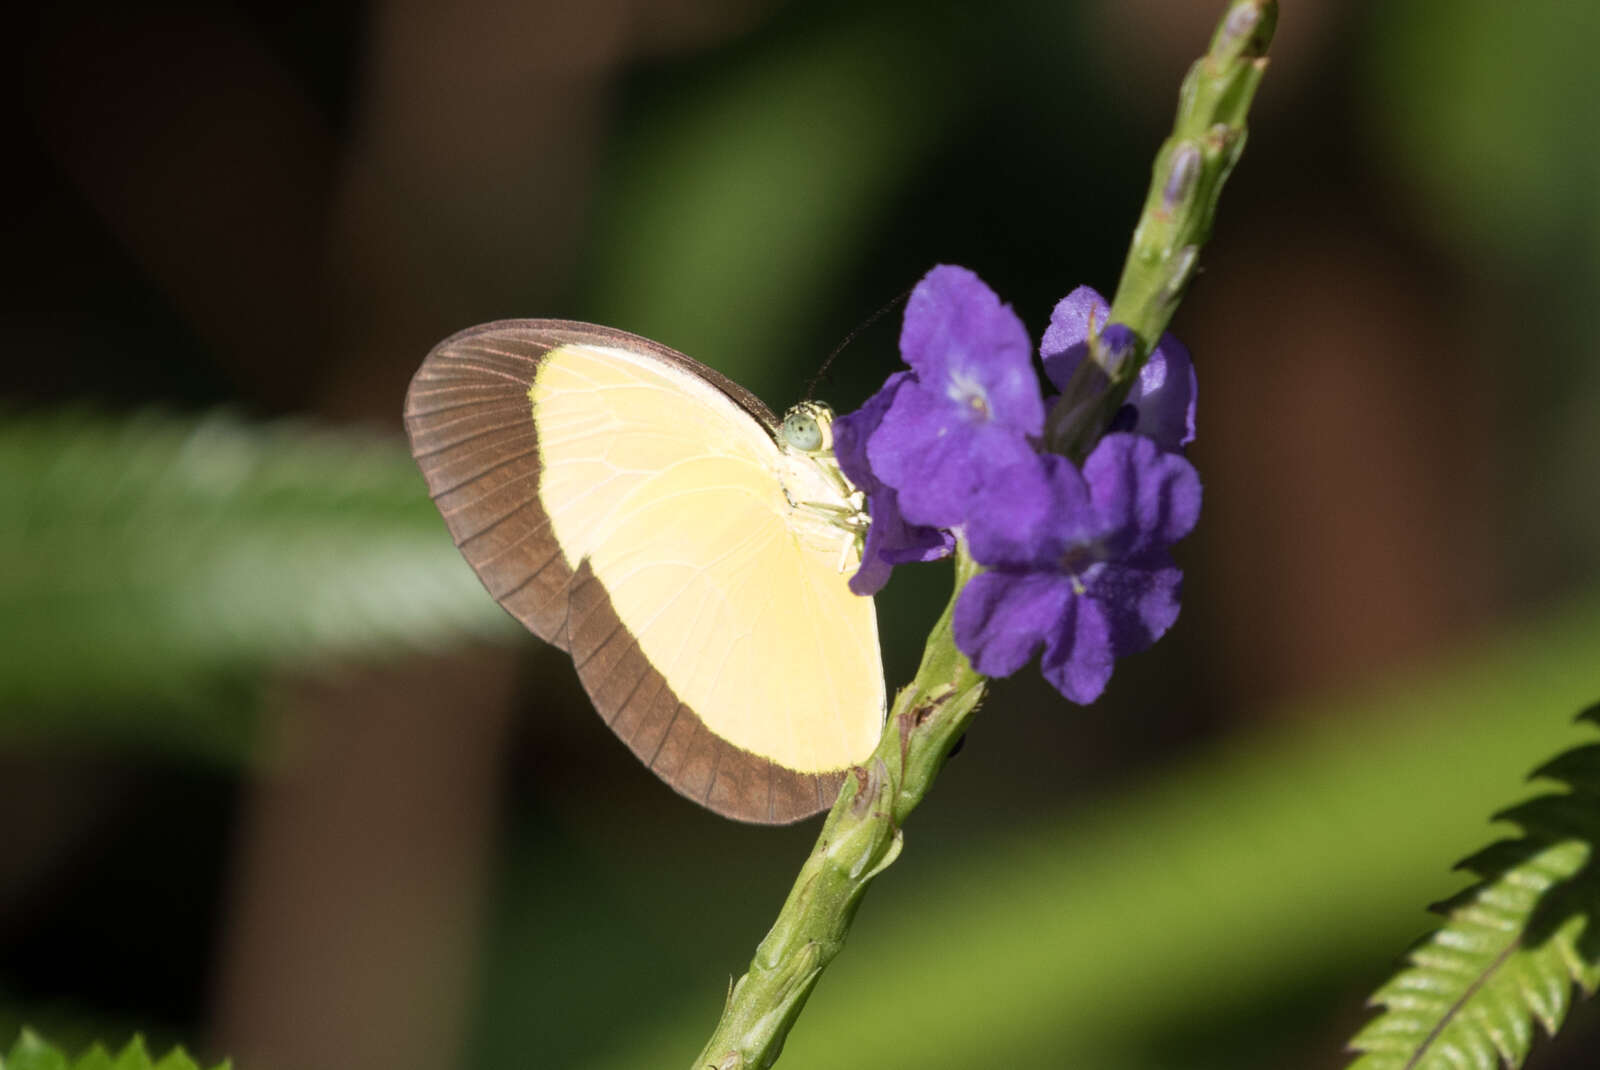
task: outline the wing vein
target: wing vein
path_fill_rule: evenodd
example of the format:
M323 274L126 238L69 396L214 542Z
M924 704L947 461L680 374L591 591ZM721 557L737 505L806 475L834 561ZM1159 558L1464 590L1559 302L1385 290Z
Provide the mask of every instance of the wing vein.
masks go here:
M580 673L597 654L607 646L616 635L618 631L623 630L624 626L618 618L604 638L599 641L591 650L586 653L581 661L575 662L575 667Z
M524 421L518 420L508 423L482 429L457 440L421 451L415 451L414 456L419 462L487 436L518 428ZM506 459L498 467L537 451L537 444L528 450ZM467 482L495 469L491 468L475 473Z
M677 705L664 733L661 738L650 760L647 764L650 769L655 770L657 762L671 734L672 729L686 705L681 700Z
M650 676L651 669L648 660L644 658L641 651L641 659L645 661L646 668L632 686L624 699L606 720L608 727L612 725L617 718L631 703L641 687ZM637 649L637 641L634 645Z
M532 447L527 450L520 451L476 472L472 475L446 487L433 491L431 495L435 502L440 498L462 489L482 478L537 453L537 447ZM490 493L501 491L510 486L539 474L536 470L512 477L491 492L485 492L485 497ZM478 503L472 502L446 510L440 509L448 518Z
M531 570L525 578L514 586L496 597L497 601L503 604L506 600L512 598L523 590L548 568L550 564L563 556L559 545L553 552L538 568Z

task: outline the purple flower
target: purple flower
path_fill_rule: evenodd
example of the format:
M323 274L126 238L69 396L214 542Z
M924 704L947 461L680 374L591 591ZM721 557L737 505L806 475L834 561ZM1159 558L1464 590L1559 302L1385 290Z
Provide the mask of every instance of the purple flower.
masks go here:
M970 581L958 599L953 622L956 643L980 674L1005 677L1021 668L1043 647L1043 675L1068 698L1084 705L1102 694L1116 658L1147 648L1174 623L1178 615L1181 574L1168 549L1192 529L1198 516L1202 491L1197 473L1183 456L1162 451L1149 437L1115 432L1101 440L1079 471L1064 457L1040 454L987 480L975 496L966 527L971 554L989 569Z
M1197 381L1189 352L1171 333L1165 333L1155 347L1131 389L1123 409L1113 421L1113 430L1127 430L1149 437L1165 450L1176 450L1194 440ZM1047 377L1062 390L1086 355L1091 334L1127 330L1119 325L1106 326L1110 308L1098 291L1081 285L1056 305L1040 347Z
M980 674L1009 676L1043 650L1043 674L1069 699L1086 704L1104 692L1117 658L1146 648L1172 626L1178 614L1181 576L1169 548L1195 526L1201 501L1200 478L1177 450L1194 438L1195 374L1187 351L1170 335L1163 336L1111 426L1079 469L1064 456L1038 452L1046 415L1025 327L973 272L941 265L922 279L909 300L901 337L901 352L911 370L895 374L861 409L834 421L834 450L842 470L866 495L871 516L861 568L850 582L857 594L881 588L894 564L948 555L958 528L983 571L963 588L954 612L954 640ZM1109 308L1094 290L1081 286L1057 305L1041 347L1049 379L1063 389L1094 343L1098 358L1112 362L1132 356L1137 339L1126 326L1106 323Z
M892 374L884 386L859 409L837 418L832 425L834 453L842 471L866 496L871 521L866 533L861 565L848 584L856 595L873 595L887 583L893 564L930 560L948 555L954 548L953 534L935 527L909 524L901 513L896 491L879 480L867 463L867 442L880 424L899 390L914 379L909 371Z
M973 494L998 470L1029 460L1034 454L1029 439L1042 433L1045 409L1033 365L1029 335L1020 320L972 271L944 264L927 273L908 300L900 342L901 352L914 374L901 381L866 448L867 463L881 482L897 491L899 509L911 524L950 528L963 523Z

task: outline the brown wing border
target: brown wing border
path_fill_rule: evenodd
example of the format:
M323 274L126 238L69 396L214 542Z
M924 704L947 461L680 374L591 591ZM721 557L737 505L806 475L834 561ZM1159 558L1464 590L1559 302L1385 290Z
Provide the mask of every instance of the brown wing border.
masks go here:
M584 560L569 569L538 500L539 458L537 432L525 394L547 353L564 344L595 344L648 353L712 384L776 437L778 422L761 399L719 373L670 348L624 331L567 320L501 320L457 332L432 349L411 381L405 404L405 422L413 453L455 543L492 597L531 632L567 651L598 713L640 760L678 792L723 816L754 823L791 823L828 807L845 773L803 774L738 748L712 733L694 711L678 699L619 619L604 588Z

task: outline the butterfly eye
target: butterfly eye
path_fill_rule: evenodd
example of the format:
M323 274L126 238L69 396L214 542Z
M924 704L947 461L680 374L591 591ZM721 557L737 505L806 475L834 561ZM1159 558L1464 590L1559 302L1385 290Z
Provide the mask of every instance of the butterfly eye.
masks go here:
M802 451L811 452L819 450L823 447L823 431L816 417L806 411L792 411L785 418L782 428L785 441L791 446Z

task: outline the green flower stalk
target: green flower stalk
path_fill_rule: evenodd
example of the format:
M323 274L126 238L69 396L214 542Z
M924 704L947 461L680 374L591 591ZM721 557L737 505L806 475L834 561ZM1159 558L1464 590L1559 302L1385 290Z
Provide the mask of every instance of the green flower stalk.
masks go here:
M1098 334L1091 339L1089 360L1083 361L1050 416L1046 437L1057 451L1079 460L1086 455L1126 398L1144 364L1170 322L1198 266L1200 249L1209 237L1223 185L1242 154L1246 139L1246 116L1268 62L1265 54L1278 18L1276 0L1242 0L1231 5L1215 31L1208 54L1192 65L1181 87L1173 130L1156 155L1151 183L1107 320L1130 329L1132 347L1106 345Z
M748 1070L772 1066L822 972L840 950L868 884L897 858L903 846L902 824L925 794L982 700L986 682L956 646L955 611L962 590L981 570L962 545L957 546L955 588L949 605L931 633L915 680L896 695L880 744L866 761L852 769L772 929L759 946L747 972L732 986L718 1027L692 1065L693 1070ZM1199 251L1210 232L1222 186L1243 151L1247 110L1264 71L1276 15L1276 0L1239 0L1228 7L1206 55L1194 64L1183 84L1175 127L1157 155L1152 182L1109 315L1119 331L1090 330L1087 359L1080 363L1043 426L1051 450L1079 461L1103 438L1161 337L1197 267ZM988 418L988 397L976 395L975 411Z

